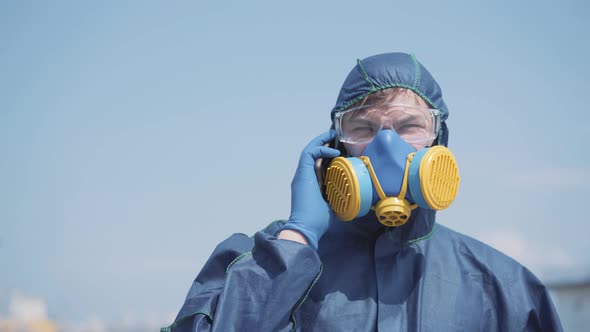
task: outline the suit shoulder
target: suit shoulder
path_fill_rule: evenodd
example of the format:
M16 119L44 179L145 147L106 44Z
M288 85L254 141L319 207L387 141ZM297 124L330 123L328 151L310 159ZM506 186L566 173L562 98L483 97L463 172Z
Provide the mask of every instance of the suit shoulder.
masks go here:
M474 272L478 272L490 279L499 279L504 281L519 280L526 280L532 283L541 285L541 283L535 275L520 263L511 257L488 245L474 238L451 229L442 225L438 224L437 235L438 240L443 241L437 241L439 246L450 246L453 251L453 255L459 264L470 267L470 271Z

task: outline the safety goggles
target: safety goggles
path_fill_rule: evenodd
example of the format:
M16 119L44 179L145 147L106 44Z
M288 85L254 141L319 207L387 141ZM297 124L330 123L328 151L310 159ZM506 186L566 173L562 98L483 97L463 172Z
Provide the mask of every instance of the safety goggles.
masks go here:
M371 142L380 130L385 129L389 129L393 130L403 139L410 144L423 142L431 140L437 137L440 126L441 116L439 110L416 106L391 103L383 103L376 105L365 105L349 109L336 113L334 117L334 123L338 138L341 142L353 144L363 144Z

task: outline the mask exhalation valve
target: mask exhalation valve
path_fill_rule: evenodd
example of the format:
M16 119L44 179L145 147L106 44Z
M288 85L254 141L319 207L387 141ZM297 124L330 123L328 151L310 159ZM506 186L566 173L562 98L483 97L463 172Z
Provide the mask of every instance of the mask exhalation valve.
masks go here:
M397 197L388 197L388 198L381 200L376 204L375 208L375 212L379 222L386 226L394 227L402 225L408 221L411 214L411 207L408 201Z

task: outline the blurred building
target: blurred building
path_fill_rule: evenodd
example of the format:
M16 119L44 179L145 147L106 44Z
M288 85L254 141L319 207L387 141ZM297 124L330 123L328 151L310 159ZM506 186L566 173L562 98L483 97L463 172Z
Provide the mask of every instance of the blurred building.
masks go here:
M590 324L590 278L580 281L566 281L550 283L547 284L550 290L552 297L560 318L564 331L572 332L583 331L588 331Z
M0 332L56 332L58 329L56 323L48 319L47 314L47 308L45 302L41 299L25 296L17 292L13 292L8 305L8 317L0 317Z

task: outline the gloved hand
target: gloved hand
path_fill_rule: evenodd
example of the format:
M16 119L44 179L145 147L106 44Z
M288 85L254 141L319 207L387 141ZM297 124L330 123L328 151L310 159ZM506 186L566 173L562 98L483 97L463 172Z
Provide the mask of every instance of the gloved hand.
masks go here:
M330 148L322 145L332 140L335 136L335 131L331 130L324 133L313 140L305 147L301 154L298 166L291 184L291 214L288 223L282 228L298 231L306 238L308 243L313 249L317 251L318 241L328 229L332 212L328 203L323 199L316 175L314 166L317 158L331 158L336 157L341 153L336 149Z

